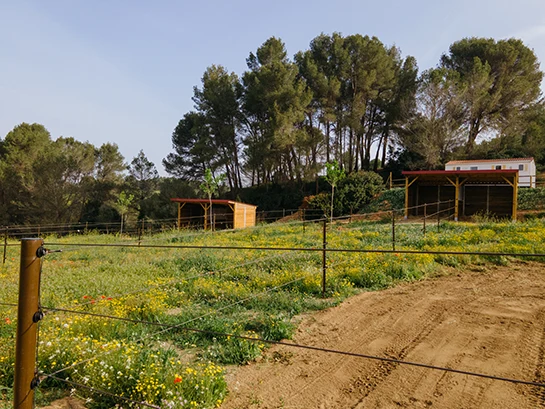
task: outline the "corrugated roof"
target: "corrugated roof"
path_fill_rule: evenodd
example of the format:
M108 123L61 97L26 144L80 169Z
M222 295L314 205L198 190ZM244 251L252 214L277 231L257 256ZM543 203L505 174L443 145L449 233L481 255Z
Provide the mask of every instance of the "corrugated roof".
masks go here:
M528 158L512 158L496 159L492 159L470 160L455 160L447 162L446 165L465 164L480 163L484 162L488 163L509 162L517 162L530 161L534 161L534 158L530 157Z

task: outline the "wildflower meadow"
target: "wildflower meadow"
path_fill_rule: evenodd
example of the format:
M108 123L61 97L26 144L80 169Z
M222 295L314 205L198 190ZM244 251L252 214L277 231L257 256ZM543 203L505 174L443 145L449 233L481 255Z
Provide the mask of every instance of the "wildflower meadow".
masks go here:
M89 408L130 407L142 402L166 408L219 408L228 394L225 376L227 366L246 363L260 356L267 347L267 342L291 338L302 313L334 306L357 292L387 288L399 282L422 279L448 267L463 268L468 265L507 264L511 257L490 255L408 254L402 250L532 253L545 253L545 223L537 219L525 222L441 223L440 229L430 228L425 236L421 224L405 223L396 225L396 252L344 252L335 250L392 250L391 224L387 221L362 221L328 224L327 229L327 265L326 294L322 294L323 231L320 223L280 223L233 231L171 231L143 238L140 248L132 237L94 234L60 237L45 237L46 247L64 251L49 254L43 259L41 281L41 304L46 314L39 327L37 366L44 379L36 391L37 403L44 404L59 397L71 395L81 398ZM11 408L17 307L7 305L18 303L19 246L9 246L6 263L0 266L0 394L0 407ZM91 244L127 244L131 247L85 247ZM308 249L307 251L281 250L286 248Z

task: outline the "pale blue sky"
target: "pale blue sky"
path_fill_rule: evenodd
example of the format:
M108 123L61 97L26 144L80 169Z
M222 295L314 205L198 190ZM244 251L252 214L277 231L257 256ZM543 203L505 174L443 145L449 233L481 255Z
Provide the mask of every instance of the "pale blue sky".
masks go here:
M212 64L219 64L240 75L246 69L245 58L271 36L281 37L291 55L308 48L309 41L322 32L329 34L336 31L346 35L358 33L377 37L388 46L397 45L404 56L415 55L421 70L435 66L450 44L464 37L521 38L537 55L540 61L545 60L545 0L411 0L356 1L352 0L274 1L242 0L208 1L72 0L24 1L0 0L0 137L4 137L13 127L22 122L37 122L45 125L53 137L70 136L99 145L105 142L116 142L128 163L142 149L163 175L162 159L171 151L171 133L183 114L192 109L193 86L198 85L205 69Z

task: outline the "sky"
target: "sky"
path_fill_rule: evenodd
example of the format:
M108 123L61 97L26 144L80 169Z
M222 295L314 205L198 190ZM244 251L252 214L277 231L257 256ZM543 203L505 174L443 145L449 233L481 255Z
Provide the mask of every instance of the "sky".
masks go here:
M397 46L404 57L411 55L416 58L420 70L434 68L452 43L467 37L483 37L496 39L519 38L534 51L545 70L545 0L385 0L379 1L357 0L278 0L274 1L242 0L175 1L171 0L47 0L0 0L0 139L21 122L44 124L54 139L62 136L90 142L97 147L107 142L116 143L128 164L142 150L164 176L162 161L173 150L171 138L174 128L185 113L193 109L193 86L200 86L202 74L212 64L221 65L240 76L246 69L246 57L272 36L282 38L290 56L307 49L311 40L322 33L358 34L375 36L387 46Z

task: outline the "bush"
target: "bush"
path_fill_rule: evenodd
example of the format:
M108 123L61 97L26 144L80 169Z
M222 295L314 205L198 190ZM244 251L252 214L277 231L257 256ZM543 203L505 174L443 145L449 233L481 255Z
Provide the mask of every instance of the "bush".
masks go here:
M372 201L378 194L382 192L384 188L382 179L377 173L360 171L351 174L340 182L338 190L339 205L341 214L353 214L359 212L364 206Z
M405 188L395 188L393 189L385 190L377 196L361 210L361 213L368 213L380 211L396 209L397 210L404 208L405 192Z
M350 174L345 178L340 181L338 186L335 191L334 200L334 216L339 216L349 214L354 214L360 211L376 197L384 188L382 179L377 173L360 171ZM307 200L309 209L321 210L328 216L331 202L331 192L326 193L324 192L317 195L309 197Z
M545 208L545 188L525 188L519 189L518 198L518 206L520 210L539 210Z

